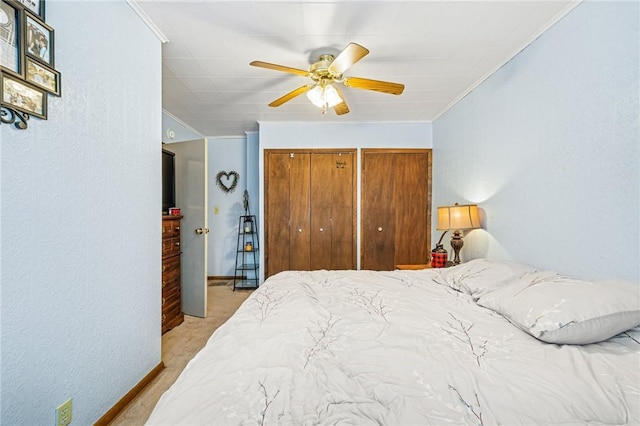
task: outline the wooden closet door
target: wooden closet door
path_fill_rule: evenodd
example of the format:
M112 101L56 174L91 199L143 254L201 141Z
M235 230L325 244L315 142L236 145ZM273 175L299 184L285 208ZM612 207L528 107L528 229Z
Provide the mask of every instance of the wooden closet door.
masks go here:
M275 149L265 151L265 278L285 270L356 269L356 222L355 149L338 150L291 150Z
M297 152L268 152L265 157L266 170L265 193L265 277L287 270L310 270L310 154Z
M332 261L332 169L333 154L311 154L311 242L310 246L312 251L310 262L310 270L327 269L331 269Z
M290 238L290 166L288 153L269 153L265 159L265 206L265 278L282 271L289 269L290 246L289 242Z
M355 269L355 217L354 202L355 194L354 177L355 157L352 152L340 153L320 153L314 152L311 156L311 269Z
M429 191L427 187L429 172L428 168L429 162L427 153L409 153L405 154L395 154L394 206L396 207L395 216L395 244L394 269L396 264L423 264L428 262L429 258L430 211L428 207L428 195Z
M428 261L430 241L431 187L431 150L424 149L390 150L371 149L362 151L362 210L361 265L362 269L384 270L393 270L397 264L422 264Z
M395 265L395 210L393 205L394 201L395 179L395 157L387 153L375 151L368 151L362 150L362 179L361 196L362 208L361 217L362 227L361 250L361 269L382 270L393 270Z
M290 158L290 179L289 194L290 200L289 205L290 211L289 270L310 270L310 154L306 153L294 153Z
M331 269L337 270L356 269L357 265L356 258L356 207L355 203L356 197L356 164L354 152L332 154L331 183L332 192L331 215L332 244L331 249L332 256Z

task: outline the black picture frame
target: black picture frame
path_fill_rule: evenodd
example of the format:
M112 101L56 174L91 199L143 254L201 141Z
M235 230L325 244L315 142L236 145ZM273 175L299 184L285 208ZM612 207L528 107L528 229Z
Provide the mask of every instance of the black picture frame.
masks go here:
M0 124L12 124L18 129L23 130L28 127L28 121L31 116L47 120L48 115L48 94L61 97L61 73L55 69L54 54L55 34L53 28L45 23L45 0L2 0L0 11L0 101L1 117Z
M45 90L49 93L59 97L61 96L61 76L59 72L52 68L47 66L40 62L35 60L28 56L25 62L25 80L33 85Z
M15 76L23 76L24 72L24 57L23 8L16 4L16 5L2 0L0 7L0 69L5 72L11 73Z
M40 18L44 21L45 19L45 0L13 0L16 2L21 4L24 8Z
M42 20L35 15L25 10L24 16L25 16L23 27L24 43L23 43L25 54L47 65L54 69L54 29L48 25Z
M21 79L3 72L0 75L0 103L4 106L27 114L31 116L47 119L47 92L28 83Z

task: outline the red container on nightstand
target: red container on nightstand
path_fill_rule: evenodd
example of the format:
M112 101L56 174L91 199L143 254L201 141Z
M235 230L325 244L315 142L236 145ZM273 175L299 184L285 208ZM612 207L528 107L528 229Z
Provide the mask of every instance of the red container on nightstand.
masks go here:
M432 268L445 268L448 258L448 252L444 249L442 245L437 245L435 249L432 250L431 255L431 264Z

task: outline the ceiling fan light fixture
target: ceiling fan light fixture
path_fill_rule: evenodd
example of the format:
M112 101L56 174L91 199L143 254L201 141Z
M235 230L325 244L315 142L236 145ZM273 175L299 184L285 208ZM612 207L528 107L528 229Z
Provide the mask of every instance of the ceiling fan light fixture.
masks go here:
M332 108L344 101L342 99L333 85L330 84L324 87L324 99L327 106Z
M312 89L307 92L307 97L316 107L325 109L334 107L344 101L342 99L333 85L329 84L325 85L318 83Z
M368 54L369 50L359 44L351 42L336 56L329 54L320 55L319 60L310 66L309 71L261 61L252 61L249 65L297 75L310 78L313 82L302 86L269 103L269 107L277 107L306 92L309 100L325 114L329 108L333 108L338 116L351 112L340 89L336 84L351 88L376 91L400 96L404 89L404 84L343 75L349 68Z
M324 92L323 88L319 85L315 85L314 87L307 92L307 98L316 106L320 108L324 107L324 101L323 96Z

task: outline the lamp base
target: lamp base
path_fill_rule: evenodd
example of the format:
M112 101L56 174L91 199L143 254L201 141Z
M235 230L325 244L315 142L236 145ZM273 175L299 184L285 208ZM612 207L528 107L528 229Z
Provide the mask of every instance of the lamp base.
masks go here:
M450 243L455 255L453 261L453 265L457 265L461 263L459 255L460 251L464 244L461 234L461 231L457 230L453 233Z

